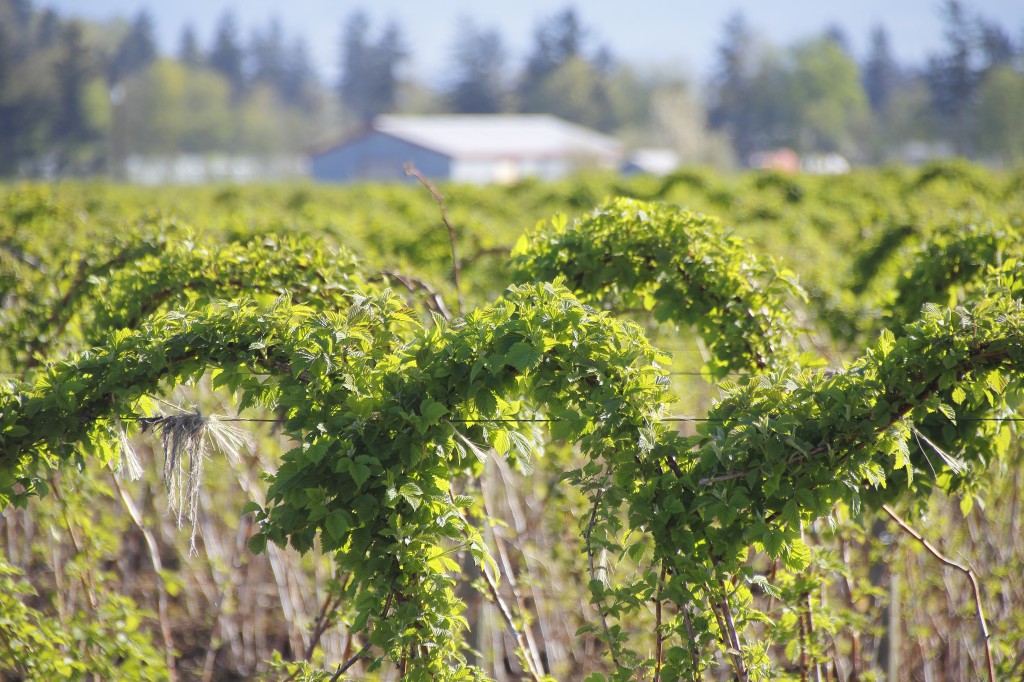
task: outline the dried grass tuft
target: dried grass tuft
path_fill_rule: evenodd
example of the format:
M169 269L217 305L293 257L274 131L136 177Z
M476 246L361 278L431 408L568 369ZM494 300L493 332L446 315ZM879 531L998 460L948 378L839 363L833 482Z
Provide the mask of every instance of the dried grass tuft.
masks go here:
M139 458L133 447L122 422L118 420L116 426L116 432L119 444L120 456L115 473L120 476L126 476L130 481L138 480L143 476L144 471Z
M177 524L180 529L186 519L191 523L190 552L195 553L198 505L205 461L212 449L233 458L238 457L242 448L248 446L248 440L243 431L215 417L206 417L198 411L171 415L160 415L139 419L142 433L151 430L160 437L164 457L163 482L168 494L168 505L177 518Z

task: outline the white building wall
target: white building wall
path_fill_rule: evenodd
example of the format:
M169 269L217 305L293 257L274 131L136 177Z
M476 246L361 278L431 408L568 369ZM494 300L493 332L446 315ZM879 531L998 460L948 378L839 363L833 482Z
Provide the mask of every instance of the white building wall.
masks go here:
M239 183L273 181L299 178L308 176L308 161L302 157L281 156L265 157L250 157L219 155L182 154L177 156L151 156L131 155L124 161L124 178L130 183L146 185L171 184L198 184L212 182L224 182Z

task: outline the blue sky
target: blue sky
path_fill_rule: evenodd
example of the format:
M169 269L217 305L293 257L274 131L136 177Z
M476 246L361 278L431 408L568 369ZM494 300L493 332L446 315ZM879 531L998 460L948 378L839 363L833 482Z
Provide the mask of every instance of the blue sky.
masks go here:
M639 66L681 70L691 76L709 76L725 18L740 10L753 28L774 44L785 45L814 34L833 24L843 27L858 57L866 52L871 27L879 23L887 28L897 57L905 63L919 64L942 47L941 0L849 0L842 2L823 0L734 0L723 2L707 0L588 0L573 3L595 41L607 44L619 59ZM244 37L276 16L290 35L301 34L308 39L314 61L324 77L335 78L339 42L344 19L357 8L364 8L376 29L390 19L399 22L412 53L407 68L414 77L430 83L441 83L456 39L459 18L470 17L480 26L499 29L511 59L519 61L528 50L535 24L570 4L548 0L373 0L369 2L317 0L36 0L36 7L52 7L63 14L103 20L132 15L146 7L156 21L161 49L175 51L183 26L193 23L203 45L208 45L218 18L227 10L235 11ZM1016 41L1024 39L1024 0L964 0L967 9L1003 26Z

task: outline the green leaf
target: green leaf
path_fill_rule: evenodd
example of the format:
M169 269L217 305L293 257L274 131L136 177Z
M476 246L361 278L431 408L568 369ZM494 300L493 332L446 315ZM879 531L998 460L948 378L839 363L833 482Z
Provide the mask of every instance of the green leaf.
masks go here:
M317 464L322 460L328 449L328 440L319 437L316 442L310 445L306 448L304 453L306 458L315 464Z
M330 512L326 518L324 524L331 539L337 543L339 543L344 540L351 525L351 517L346 511L337 509Z
M426 425L432 425L437 423L440 419L448 410L444 405L430 398L426 398L420 405L420 413Z
M263 511L261 506L259 503L252 501L248 502L242 507L241 514L254 513L258 514Z
M884 329L880 335L877 347L882 357L887 357L894 347L896 340L894 335L889 329Z
M422 499L423 494L421 488L413 482L407 482L400 487L398 492L414 510L418 509Z
M505 363L511 365L521 372L523 372L534 367L539 363L542 356L541 352L525 341L521 341L512 345L509 349L505 357Z
M508 431L504 429L496 429L491 432L491 443L497 453L503 456L507 455L510 451L511 445Z
M785 535L781 530L769 529L764 535L761 541L768 556L774 559L779 558L785 543Z
M1004 392L1009 382L999 371L995 370L988 373L986 377L986 383L995 393L1000 394Z
M953 389L951 396L951 399L958 405L962 405L966 397L966 393L962 387L958 386Z
M765 575L754 575L748 578L749 583L756 586L761 589L764 593L773 598L778 599L782 597L782 593L780 589L770 583Z
M357 462L353 462L350 466L350 473L358 486L360 487L370 478L371 472L370 468L365 464Z
M801 571L805 569L810 565L812 558L811 552L807 545L798 537L794 537L782 557L784 565L790 570L795 571Z
M254 554L261 554L266 550L267 538L264 534L256 534L250 538L247 544L250 551Z
M25 427L21 425L12 425L6 429L3 435L8 437L19 438L24 436L28 434L29 430Z
M488 418L494 415L497 409L497 402L494 394L486 388L481 387L474 396L474 403L477 410L483 418Z

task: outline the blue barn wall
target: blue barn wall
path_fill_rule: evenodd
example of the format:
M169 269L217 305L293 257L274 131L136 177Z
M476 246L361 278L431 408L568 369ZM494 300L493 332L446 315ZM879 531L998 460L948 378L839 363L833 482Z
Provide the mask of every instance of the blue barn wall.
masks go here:
M372 132L314 156L311 162L312 177L317 180L342 182L363 181L411 181L402 168L404 163L411 162L424 176L446 180L450 174L451 159L444 155L376 131Z

